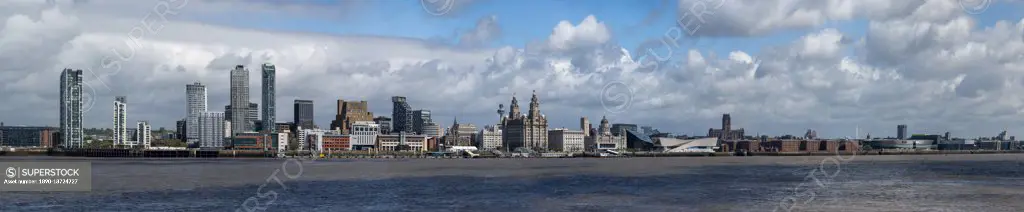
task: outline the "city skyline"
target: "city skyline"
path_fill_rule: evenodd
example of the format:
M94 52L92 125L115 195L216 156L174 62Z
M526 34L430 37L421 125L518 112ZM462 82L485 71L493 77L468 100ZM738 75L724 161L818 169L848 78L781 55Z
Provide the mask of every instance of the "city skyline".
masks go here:
M122 11L152 11L155 1L123 3L85 1L53 6L13 3L0 17L25 17L47 36L6 37L3 60L16 65L4 79L6 105L0 109L0 119L10 125L57 126L59 106L51 103L59 96L54 80L62 68L84 69L83 96L84 127L109 127L108 100L121 95L132 98L130 120L149 120L153 128L173 128L181 113L183 102L180 86L197 80L208 85L210 105L228 105L229 70L237 64L255 68L268 61L276 65L276 105L291 105L294 99L313 100L317 126L328 126L336 99L369 101L369 111L382 116L391 113L390 96L405 96L414 109L427 109L442 125L454 118L480 126L496 122L492 111L512 95L537 90L552 128L573 128L581 115L596 120L606 114L612 123L646 124L670 133L698 135L718 125L719 114L732 113L733 125L747 130L746 134L799 135L812 128L822 137L853 136L857 130L879 136L897 135L894 125L908 124L910 133L944 133L968 137L993 135L1005 129L1013 136L1024 129L1024 106L1020 105L1021 69L1021 24L1020 3L996 1L984 11L967 11L954 1L912 1L868 7L856 2L846 5L784 4L780 2L727 3L718 8L693 35L701 40L683 39L678 48L664 48L662 41L667 32L681 32L675 24L697 1L603 2L585 6L575 0L534 3L538 10L562 10L537 17L523 10L500 10L496 8L522 8L524 3L456 4L460 8L436 17L417 2L403 4L386 2L361 5L283 3L296 8L288 11L268 10L265 3L250 4L197 2L171 6L182 13L154 22L161 30L147 31L145 38L136 40L142 47L124 45L142 15ZM299 17L269 24L266 20L212 21L204 14L219 14L230 7L240 14L286 13L304 17L310 24L297 24ZM365 7L359 11L392 11L393 27L371 27L380 15L364 14L342 19L314 11L339 11L343 7ZM649 48L674 62L665 76L650 76L635 67L650 58ZM291 120L291 108L275 108L276 121ZM249 77L250 94L259 93L260 77ZM921 8L937 12L880 17ZM744 18L750 15L770 17L762 25ZM603 92L607 88L633 91L631 96ZM138 53L119 60L112 50ZM821 16L801 17L792 11L810 11ZM657 13L658 8L670 8L647 22L647 16ZM263 101L252 95L248 102ZM825 6L845 10L823 10Z

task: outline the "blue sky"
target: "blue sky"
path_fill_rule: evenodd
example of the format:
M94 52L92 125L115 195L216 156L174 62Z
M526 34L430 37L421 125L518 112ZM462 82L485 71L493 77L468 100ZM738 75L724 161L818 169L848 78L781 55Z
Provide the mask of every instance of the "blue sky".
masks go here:
M372 1L320 0L307 0L298 3L342 7L351 7L331 16L289 17L225 17L215 21L230 25L264 29L323 33L343 35L373 35L428 39L456 40L459 32L473 28L479 19L491 15L496 15L504 35L489 46L495 47L507 45L521 47L530 42L545 39L559 21L567 20L577 25L587 15L594 15L611 29L616 42L628 49L634 49L644 40L660 37L673 26L677 16L678 0L639 0L633 1L593 0L583 5L576 0L480 0L456 9L453 13L442 16L434 16L426 13L418 0L408 1L390 0ZM705 39L693 45L704 51L712 51L722 54L738 50L756 54L762 48L788 43L810 32L826 28L835 28L847 35L861 38L867 27L867 21L854 20L829 23L818 28L784 31L758 37L740 37ZM998 20L1020 20L1024 15L1024 4L1012 4L998 3L977 15L978 27L992 26ZM651 23L643 24L650 17L656 18ZM285 2L280 0L261 0L273 2ZM296 4L298 1L288 1L287 4ZM658 15L648 15L655 11Z

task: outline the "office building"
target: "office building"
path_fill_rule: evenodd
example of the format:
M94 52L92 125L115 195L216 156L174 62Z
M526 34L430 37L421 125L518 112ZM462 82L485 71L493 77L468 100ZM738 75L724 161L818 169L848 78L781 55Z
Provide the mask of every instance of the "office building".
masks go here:
M478 143L478 148L485 150L500 150L502 145L502 135L501 129L494 125L485 125L483 129L480 132L477 139Z
M351 133L352 138L351 141L351 150L367 150L376 147L376 142L379 135L380 129L379 125L371 121L360 121L353 123Z
M61 134L60 139L60 146L66 148L81 148L83 144L84 138L82 125L83 123L83 103L82 70L63 69L60 78L60 130Z
M250 131L253 129L248 115L250 102L249 97L249 71L242 65L237 65L230 73L230 105L232 110L230 112L226 110L225 112L229 112L230 120L232 124L231 128L233 133L240 133Z
M210 149L222 149L224 146L224 138L229 136L225 136L225 123L224 118L225 114L221 112L206 112L199 114L198 120L199 148Z
M297 127L296 138L298 145L297 149L302 150L312 150L321 151L322 143L322 136L327 133L323 130L319 129L307 129L300 127Z
M428 143L428 136L403 133L398 134L384 135L379 135L377 138L377 144L380 151L396 151L419 152L427 151Z
M147 121L140 121L137 123L136 134L136 143L145 149L150 149L152 142L151 127Z
M412 131L417 134L425 134L424 127L426 125L429 123L432 123L431 112L428 110L413 110L412 113Z
M296 127L300 127L304 129L311 129L315 128L314 115L314 102L311 100L303 100L295 99L293 105L293 122Z
M331 153L330 152L344 151L351 150L351 135L335 134L323 134L319 142L321 146L318 147L319 151Z
M186 141L186 134L187 120L184 119L176 121L174 139L177 139L182 141Z
M331 129L339 130L341 134L351 134L351 127L356 122L372 122L374 117L372 113L368 111L368 105L367 101L346 101L339 99L337 102L337 112L335 120L331 123Z
M442 131L440 125L430 122L432 123L427 123L424 127L424 135L431 137L441 138L440 137L442 134L443 136ZM396 133L393 130L391 134L392 134Z
M539 101L534 90L531 99L528 114L524 115L520 111L517 99L513 94L510 107L509 115L502 120L503 141L506 148L510 150L515 150L516 148L523 147L538 150L542 150L548 148L548 134L547 129L548 125L546 117L539 111Z
M117 96L114 101L113 124L113 129L112 127L113 135L112 134L113 142L114 147L121 147L125 146L129 144L129 134L127 133L126 102L126 96Z
M258 128L262 128L262 126L258 126L257 124L261 123L259 119L259 104L255 103L249 103L245 113L246 114L245 118L246 122L250 127L244 132L256 132ZM226 116L224 120L230 121L231 117L228 115L233 114L233 110L231 105L226 105L224 108Z
M14 126L0 126L0 146L15 147L53 147L55 139L54 133L59 129L51 127Z
M398 132L415 133L413 126L413 119L411 107L407 102L406 97L398 96L393 96L392 99L393 106L392 117L392 132Z
M270 134L266 133L250 132L243 133L236 133L231 139L231 143L227 147L236 150L276 150L280 149L279 142L281 134L275 133Z
M907 129L907 125L902 124L897 126L897 139L906 139L908 138Z
M548 137L550 139L548 148L552 151L565 152L583 152L585 149L585 137L583 131L579 130L571 130L563 128L551 130L550 129Z
M392 130L392 120L390 117L384 116L379 116L375 118L374 117L373 121L380 126L380 134L390 134Z
M199 141L198 118L200 114L207 112L207 91L205 85L195 81L194 83L186 85L186 98L187 102L186 109L186 117L183 123L185 124L185 129L181 131L184 136L181 140L190 145L198 145Z
M275 94L276 90L275 86L276 68L273 64L266 63L262 65L262 96L261 100L263 105L262 112L262 131L273 133L276 132L276 111Z

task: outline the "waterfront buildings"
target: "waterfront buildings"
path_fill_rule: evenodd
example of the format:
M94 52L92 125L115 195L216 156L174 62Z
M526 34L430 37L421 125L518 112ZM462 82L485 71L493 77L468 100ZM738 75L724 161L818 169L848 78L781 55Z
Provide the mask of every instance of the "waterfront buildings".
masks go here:
M625 149L627 146L626 138L622 136L614 136L611 131L611 127L607 118L603 117L598 129L593 130L590 132L591 136L585 137L584 144L586 151L604 150Z
M341 134L351 134L351 127L356 122L366 122L364 121L372 122L374 117L372 113L368 109L368 105L367 101L345 101L340 98L337 102L337 111L335 120L331 124L331 129L339 130Z
M61 134L60 139L60 145L65 148L79 148L83 146L84 137L82 128L83 118L83 103L82 70L63 69L60 78L60 130Z
M510 107L509 115L502 120L503 140L505 148L510 150L514 150L519 147L524 147L533 149L542 150L547 148L548 136L547 130L548 124L546 117L540 113L539 106L539 101L534 90L530 103L528 114L524 115L520 111L517 99L513 94Z
M440 125L439 125L435 123L432 122L428 123L423 127L424 135L431 137L440 137L442 134ZM391 134L395 134L393 130Z
M296 127L300 127L304 129L311 129L315 128L314 115L314 104L313 100L303 100L298 99L294 100L293 111L294 113L293 118L293 122Z
M225 114L222 112L206 112L199 114L198 121L199 147L206 149L222 149L224 146L224 137L230 137L225 134L225 123L224 118Z
M199 141L199 134L198 125L199 127L198 117L203 113L207 112L207 91L205 85L195 81L194 83L186 85L186 99L187 103L186 108L185 130L183 130L185 137L181 139L190 145L198 145Z
M58 128L50 127L18 126L4 126L0 125L0 146L17 147L52 147L56 140L55 135Z
M275 150L280 149L279 142L281 134L275 133L268 133L248 132L243 133L237 133L231 138L230 148L238 150Z
M250 102L247 109L244 110L246 115L244 120L249 126L245 132L254 132L258 131L258 128L262 128L262 126L258 124L263 123L259 119L260 112L259 111L259 104ZM232 109L231 105L226 105L224 108L224 113L229 116L224 117L226 121L232 121L229 115L233 113L234 110Z
M722 129L709 129L707 137L715 137L721 140L729 140L742 139L745 137L744 128L736 129L732 129L731 122L731 118L730 114L723 114L722 121Z
M497 150L501 149L502 143L502 130L494 125L485 125L478 135L478 147L482 150Z
M549 144L548 149L552 151L565 152L583 152L585 149L585 138L583 130L571 130L563 128L558 129L550 130L548 136L549 140Z
M377 147L376 146L377 137L383 134L379 134L380 130L380 126L372 121L358 121L353 124L351 132L351 150L365 150Z
M320 140L321 136L327 132L320 129L312 128L314 129L307 129L300 126L297 127L296 138L298 145L297 149L302 150L308 150L312 149L315 150L322 146L322 140Z
M407 102L406 97L398 96L393 96L392 99L393 106L392 117L393 122L392 125L393 129L392 132L399 132L414 133L413 126L413 117L411 107Z
M113 129L112 127L113 134L112 136L113 140L113 145L116 147L121 147L129 144L129 136L127 132L126 103L126 96L115 96L113 115Z
M248 114L250 102L249 97L249 71L242 65L237 65L230 73L230 101L231 111L224 110L229 113L232 132L236 134L249 131L253 129L250 122Z
M318 142L321 146L317 148L317 151L325 152L329 152L344 151L351 150L351 135L335 134L331 134L323 134Z
M380 126L380 134L390 134L392 130L392 120L390 117L384 116L379 116L375 118L374 117L373 121Z
M445 147L460 146L474 146L474 140L476 137L477 129L475 125L469 124L459 124L456 118L453 122L453 124L448 133L445 137L444 142Z
M590 123L587 117L581 117L580 120L580 129L583 133L585 137L591 136L590 133L590 127L591 129Z
M135 143L145 149L150 149L152 142L151 127L147 121L137 121L136 136L136 141Z
M429 137L425 135L418 135L402 133L397 134L379 135L377 138L378 151L401 151L422 152L427 151Z
M262 131L273 133L276 132L276 111L275 94L276 90L275 86L276 68L273 64L266 63L261 66L262 74L262 96L261 100L263 105L262 112Z

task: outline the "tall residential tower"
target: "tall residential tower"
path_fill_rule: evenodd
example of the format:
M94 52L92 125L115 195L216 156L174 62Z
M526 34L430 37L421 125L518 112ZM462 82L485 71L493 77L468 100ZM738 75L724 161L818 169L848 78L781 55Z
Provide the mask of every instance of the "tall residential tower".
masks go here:
M413 130L413 119L412 114L411 107L406 101L406 97L398 96L393 96L392 99L393 104L392 123L393 131L391 132L398 133L404 132L409 133L415 132Z
M127 130L126 105L126 96L117 96L114 101L113 142L114 147L120 147L129 144L129 136Z
M275 111L276 113L275 94L275 81L276 69L274 65L269 63L262 64L262 106L263 104L262 113L262 127L263 131L272 132L270 133L276 132L276 118Z
M231 130L232 134L247 132L252 130L251 124L247 118L247 114L249 110L249 71L242 65L237 65L230 73L230 104L232 110L230 114Z
M82 125L83 109L82 70L64 69L61 74L60 81L60 123L61 139L60 143L62 147L69 148L80 148L83 144L83 130Z
M199 142L199 127L198 117L203 113L207 112L207 91L205 85L195 81L194 83L186 85L186 97L187 103L186 108L185 131L185 137L182 139L190 145L197 145Z
M303 100L295 99L293 108L294 112L293 119L294 125L303 129L313 129L315 125L314 118L314 104L313 100Z

